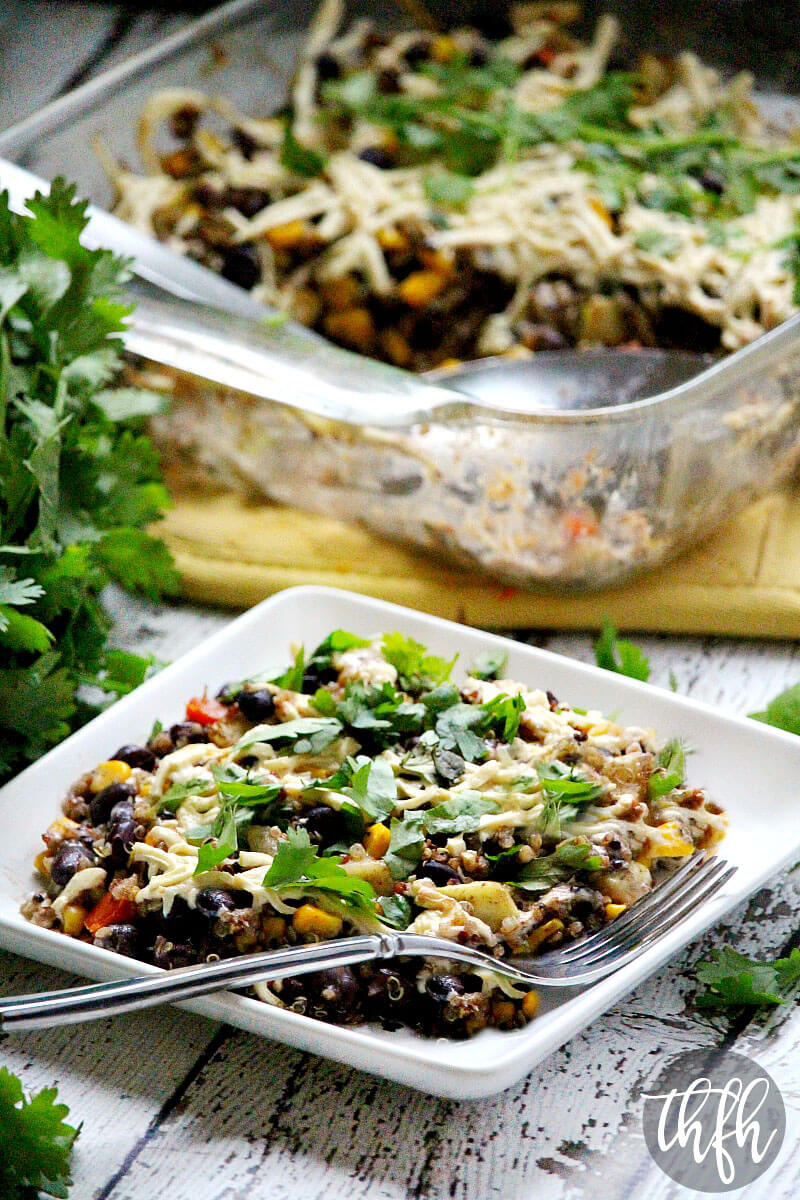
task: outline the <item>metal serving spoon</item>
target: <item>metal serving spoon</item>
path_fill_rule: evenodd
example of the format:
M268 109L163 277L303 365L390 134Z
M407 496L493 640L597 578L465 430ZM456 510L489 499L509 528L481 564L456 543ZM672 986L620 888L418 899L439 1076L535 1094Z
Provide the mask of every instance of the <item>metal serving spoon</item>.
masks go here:
M90 205L85 240L89 246L109 248L131 260L135 277L129 289L137 307L123 336L127 349L137 356L318 416L379 427L405 425L430 419L433 411L440 420L476 412L548 414L612 407L666 393L705 370L709 358L679 351L604 349L539 353L526 360L482 359L451 371L433 371L425 378L343 349L252 299L249 294L204 267L178 255L104 211ZM0 159L0 188L9 190L11 208L24 213L27 199L50 185L17 165Z
M567 946L536 957L516 956L512 961L495 959L485 952L440 938L408 933L381 933L343 938L195 965L109 983L90 985L0 1000L0 1034L45 1028L96 1019L170 1002L177 1002L232 987L240 987L300 974L402 956L439 958L489 970L526 987L586 987L637 958L721 889L737 870L723 860L697 851L669 879L600 931Z

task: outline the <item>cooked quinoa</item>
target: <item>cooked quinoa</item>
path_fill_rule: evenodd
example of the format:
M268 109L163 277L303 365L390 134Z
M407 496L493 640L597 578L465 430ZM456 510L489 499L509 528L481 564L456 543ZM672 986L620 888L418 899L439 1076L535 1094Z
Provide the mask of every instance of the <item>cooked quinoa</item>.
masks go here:
M285 114L245 116L223 98L191 87L158 91L139 116L138 141L143 174L99 152L116 191L115 213L346 347L418 371L460 360L589 344L667 346L715 352L736 350L791 316L797 305L800 145L793 135L771 128L754 102L749 74L726 80L688 51L672 59L623 51L616 19L602 16L589 44L570 32L581 11L574 3L513 5L509 37L491 41L477 30L380 32L367 20L342 30L342 0L324 0L301 54Z
M653 730L621 726L599 712L570 707L547 691L503 678L504 658L483 654L459 687L449 680L454 666L398 632L364 639L338 629L308 656L300 647L285 674L236 682L188 701L185 719L166 729L157 724L146 744L126 745L74 782L35 862L44 886L22 908L31 922L164 968L276 947L395 927L483 949L497 958L546 950L601 927L646 893L680 860L723 836L725 815L703 790L685 782L684 748L674 740L661 747ZM332 970L254 987L262 1001L334 1022L378 1021L391 1028L406 1024L428 1035L466 1037L488 1025L514 1029L536 1014L536 1000L494 974L443 961L413 959Z

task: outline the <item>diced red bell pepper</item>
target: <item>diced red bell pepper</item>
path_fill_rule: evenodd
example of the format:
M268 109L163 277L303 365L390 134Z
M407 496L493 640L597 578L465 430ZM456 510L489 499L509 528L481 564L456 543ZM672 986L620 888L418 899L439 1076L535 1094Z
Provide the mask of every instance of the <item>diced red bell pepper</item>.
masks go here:
M87 915L84 922L87 929L94 934L100 929L110 925L128 922L136 915L137 909L135 903L127 898L116 899L109 891Z
M186 708L186 719L204 725L210 725L225 717L228 713L228 707L217 700L206 696L192 698L188 702Z

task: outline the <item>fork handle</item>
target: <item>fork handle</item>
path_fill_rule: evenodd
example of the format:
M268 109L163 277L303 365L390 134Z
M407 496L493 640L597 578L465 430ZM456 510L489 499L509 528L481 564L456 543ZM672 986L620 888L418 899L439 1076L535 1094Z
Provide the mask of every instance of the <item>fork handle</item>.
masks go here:
M116 1015L168 1002L172 1003L228 988L241 987L280 978L396 956L401 950L401 939L395 934L379 933L267 951L245 956L202 963L123 980L0 999L0 1034L48 1028Z

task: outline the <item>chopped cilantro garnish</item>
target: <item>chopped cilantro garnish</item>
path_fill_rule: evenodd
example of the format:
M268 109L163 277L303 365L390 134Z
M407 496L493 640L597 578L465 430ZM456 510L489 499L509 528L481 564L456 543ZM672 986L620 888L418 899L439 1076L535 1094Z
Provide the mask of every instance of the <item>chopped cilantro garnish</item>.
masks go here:
M665 795L681 785L685 778L685 758L687 751L680 739L671 739L659 753L657 757L657 767L650 779L648 787L650 797L654 798Z
M432 204L448 208L462 209L474 193L474 186L472 182L467 176L454 173L441 171L427 176L423 183L423 189L426 197Z
M539 822L540 831L545 837L560 838L562 824L572 820L578 814L580 806L587 804L596 799L602 794L602 786L585 779L563 763L555 762L537 766L537 770L542 788L544 803Z
M377 902L382 922L390 927L400 929L406 929L410 923L412 914L410 902L404 896L394 893L388 896L380 897Z
M293 173L306 177L316 177L324 170L326 163L326 158L315 150L300 143L295 136L289 122L285 123L280 158L281 164Z
M751 718L795 734L800 735L800 682L785 690L771 700L764 711L748 714Z
M307 717L271 725L264 724L255 726L239 739L235 748L238 754L257 743L275 743L282 747L291 747L293 754L318 754L338 738L342 732L342 723L337 719L325 717Z
M415 869L421 860L425 839L422 823L423 814L419 812L408 812L401 818L392 818L390 826L390 845L383 859L390 868L393 879L400 880L407 878Z
M263 880L264 886L279 892L291 889L307 890L319 893L338 908L374 916L376 895L371 885L360 877L350 875L342 868L338 857L320 857L311 845L308 833L302 829L288 829L286 842L281 842L273 861Z
M65 1123L70 1111L66 1105L57 1103L56 1087L47 1088L26 1098L20 1080L4 1067L0 1067L0 1194L4 1200L34 1200L42 1193L54 1197L66 1197L71 1184L70 1163L73 1145L81 1129Z
M578 842L566 842L558 846L552 854L535 859L524 866L512 881L513 885L529 892L545 891L556 885L569 879L579 871L591 872L600 869L604 863L602 857L593 853L589 844Z
M626 640L618 638L616 629L610 620L606 619L599 637L594 646L596 662L598 666L645 682L650 676L649 661L638 647Z
M785 1003L794 989L800 982L800 949L793 949L788 957L766 962L751 959L726 946L712 952L713 960L700 962L696 969L697 979L708 988L696 998L699 1007L714 1008L739 1005L762 1007Z
M437 656L427 654L425 646L398 632L384 634L382 645L383 656L398 672L400 684L405 690L414 693L433 688L448 679L458 656L449 661Z
M470 665L467 673L474 678L485 680L494 680L507 668L508 656L507 651L486 651L477 655Z
M364 756L347 758L337 772L330 778L313 783L312 789L321 788L342 793L370 821L381 821L390 815L397 801L397 785L391 765L383 758L370 759Z
M296 652L293 664L283 673L269 680L271 682L282 688L299 693L303 691L303 683L306 667L304 648L300 646Z
M422 812L422 824L430 836L441 834L451 836L461 833L469 833L477 831L480 826L480 818L484 815L498 812L499 806L494 800L479 793L466 790L460 793L451 793L451 799Z

